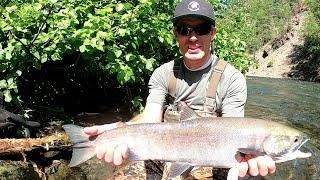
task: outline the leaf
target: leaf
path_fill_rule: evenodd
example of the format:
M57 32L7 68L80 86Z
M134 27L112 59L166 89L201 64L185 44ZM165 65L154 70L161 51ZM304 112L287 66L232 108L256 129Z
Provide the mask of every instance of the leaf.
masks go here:
M140 0L141 3L144 4L148 3L150 0Z
M164 38L162 37L158 37L159 40L162 44L164 42Z
M80 46L79 49L81 53L88 51L87 50L86 46L84 44Z
M148 71L153 71L153 62L156 60L152 58L148 60L146 60L146 69L150 70Z
M130 53L125 56L126 61L130 61L130 58L134 55Z
M16 89L17 87L17 85L13 78L9 78L7 81L7 89Z
M118 31L118 33L120 36L124 36L126 34L127 30L128 29L124 29L120 28Z
M122 51L120 50L116 50L115 52L116 58L118 58L122 55Z
M12 12L16 11L17 7L18 6L14 5L10 7L7 7L5 8L7 12L11 13Z
M22 75L22 71L21 70L17 70L16 73L19 77L20 76Z
M96 46L97 49L103 52L104 52L104 46L99 44L99 45Z
M5 102L11 102L12 101L12 97L10 91L9 90L5 90L4 93L4 95L5 99L4 97Z
M4 80L0 80L0 89L7 88L7 84L6 80L2 79Z
M24 39L20 39L20 40L23 45L27 45L27 40L23 38Z
M45 55L41 56L41 63L43 63L47 62L48 58L46 53Z
M38 59L39 61L40 59L40 55L38 51L32 54Z
M12 56L11 52L12 53L13 52L7 51L6 54L6 58L7 60L11 60Z
M123 10L124 9L124 5L121 3L119 3L116 7L116 11L119 12Z
M131 42L131 46L135 49L137 49L137 47L135 43Z
M61 57L59 53L57 52L55 52L55 53L51 55L52 60L55 61L61 60Z

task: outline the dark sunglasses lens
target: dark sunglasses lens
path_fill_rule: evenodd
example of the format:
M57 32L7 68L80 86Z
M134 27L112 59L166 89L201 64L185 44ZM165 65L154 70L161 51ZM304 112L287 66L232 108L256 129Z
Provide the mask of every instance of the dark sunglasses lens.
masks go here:
M176 31L177 29L177 32L181 35L187 36L191 34L192 30L192 28L188 26L184 25L179 25L181 26L177 26Z
M211 24L202 24L198 26L193 30L197 33L196 34L200 35L204 35L208 34L211 30Z
M180 25L176 27L177 34L178 32L180 35L189 36L192 32L193 30L196 34L200 35L204 35L208 34L211 30L211 24L205 24L207 23L203 24L202 24L195 27L193 27L186 25Z

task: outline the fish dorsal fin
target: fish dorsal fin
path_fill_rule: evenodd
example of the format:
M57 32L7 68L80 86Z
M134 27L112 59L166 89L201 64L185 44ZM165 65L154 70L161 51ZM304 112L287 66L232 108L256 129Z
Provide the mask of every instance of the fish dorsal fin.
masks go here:
M168 171L168 179L172 179L177 177L180 176L184 176L190 172L192 170L193 166L188 163L185 163L175 162L171 164Z
M200 117L197 113L186 105L182 105L181 110L180 120L183 121L195 119Z

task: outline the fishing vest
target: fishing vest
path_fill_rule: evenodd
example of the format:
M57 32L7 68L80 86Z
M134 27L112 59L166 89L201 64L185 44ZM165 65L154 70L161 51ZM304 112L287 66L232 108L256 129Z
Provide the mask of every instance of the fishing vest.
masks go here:
M205 98L203 107L203 111L199 113L200 116L207 117L217 117L221 116L221 113L217 111L216 97L217 89L219 82L224 71L226 66L228 63L222 59L218 58L214 65L212 66L214 66L209 79L209 83L207 87L207 93ZM179 121L180 121L180 106L181 106L180 102L175 102L176 96L176 92L177 78L180 75L181 61L175 60L174 63L173 70L170 76L170 78L168 86L168 92L167 101L169 104L166 109L164 115L164 121L168 122Z

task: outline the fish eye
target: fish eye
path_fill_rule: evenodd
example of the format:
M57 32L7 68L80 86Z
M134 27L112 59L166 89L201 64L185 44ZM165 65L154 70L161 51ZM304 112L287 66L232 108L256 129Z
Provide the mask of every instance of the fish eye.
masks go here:
M298 142L299 138L298 140L298 137L295 137L294 140L295 143Z

